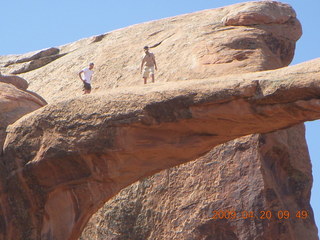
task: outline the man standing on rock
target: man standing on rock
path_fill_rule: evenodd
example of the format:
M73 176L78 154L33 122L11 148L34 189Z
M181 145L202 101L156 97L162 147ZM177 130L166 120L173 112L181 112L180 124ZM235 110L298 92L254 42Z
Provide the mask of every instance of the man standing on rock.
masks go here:
M84 93L85 94L89 94L91 91L91 84L92 76L94 72L93 71L94 63L90 63L88 68L85 68L80 71L79 74L80 79L83 81L84 85L83 89ZM82 72L84 77L83 79L82 74Z
M142 60L140 70L140 74L142 71L143 68L143 72L144 85L145 84L147 83L147 79L151 74L152 81L154 84L154 70L157 70L157 67L154 54L149 52L149 48L150 47L146 46L144 48L145 55Z

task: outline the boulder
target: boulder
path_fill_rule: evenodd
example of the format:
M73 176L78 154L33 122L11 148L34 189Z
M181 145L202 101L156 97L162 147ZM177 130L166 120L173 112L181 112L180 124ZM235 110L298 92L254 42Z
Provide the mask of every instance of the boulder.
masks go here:
M241 4L239 4L237 8L232 9L224 18L224 25L250 26L255 25L282 24L286 24L291 20L296 18L296 12L292 9L290 5L276 1L265 1L265 2L257 4L257 2L253 2Z
M18 88L18 89L25 90L28 88L28 82L24 79L18 76L8 75L10 76L2 75L0 73L0 82L4 83L11 84Z
M28 113L33 111L45 105L45 103L42 99L38 98L33 95L14 86L15 85L22 87L26 82L22 79L18 77L6 77L0 76L0 146L2 150L2 148L6 134L6 127L13 123L21 117ZM12 79L12 84L7 84L2 82L3 78L5 82L10 83Z
M13 64L23 63L28 62L45 57L47 57L58 54L60 50L57 48L49 48L35 53L30 55L31 56L24 56L18 57L18 58L14 60L10 60L5 63L4 66L5 67L7 67Z
M52 47L35 53L30 53L25 55L19 56L12 56L11 59L6 57L3 58L7 60L5 60L3 65L5 72L12 74L19 74L31 71L42 67L63 56L68 53L59 54L60 50L59 48Z
M30 62L24 63L21 67L17 69L12 71L11 74L19 74L31 71L44 66L65 55L66 54L55 54L57 55L48 56L37 59L31 60Z

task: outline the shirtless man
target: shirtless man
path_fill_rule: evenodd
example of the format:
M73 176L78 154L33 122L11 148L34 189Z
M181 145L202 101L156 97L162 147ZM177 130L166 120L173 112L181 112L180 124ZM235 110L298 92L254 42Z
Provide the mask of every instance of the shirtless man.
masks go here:
M149 48L150 47L146 46L144 48L145 55L142 60L141 64L140 73L142 73L142 70L144 66L143 74L144 84L148 83L147 82L147 78L151 75L152 81L154 84L154 69L157 70L157 67L154 54L149 52Z

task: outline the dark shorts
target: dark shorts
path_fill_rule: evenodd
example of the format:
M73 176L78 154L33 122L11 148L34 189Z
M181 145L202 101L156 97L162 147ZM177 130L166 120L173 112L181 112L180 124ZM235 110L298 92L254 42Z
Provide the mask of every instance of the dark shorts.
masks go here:
M89 90L91 90L91 85L88 83L84 82L84 89Z

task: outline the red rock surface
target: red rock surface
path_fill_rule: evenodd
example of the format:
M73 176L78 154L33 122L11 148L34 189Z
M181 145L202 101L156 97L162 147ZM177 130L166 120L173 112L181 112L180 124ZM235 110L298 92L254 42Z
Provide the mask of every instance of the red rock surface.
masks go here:
M7 83L7 84L11 84L22 90L26 90L28 87L28 82L24 79L18 76L12 76L14 75L9 76L5 76L0 74L0 82Z
M103 95L92 95L48 105L22 118L9 127L1 161L3 165L1 171L1 203L5 212L1 220L6 229L0 232L5 239L77 239L91 215L107 201L122 189L138 180L170 167L199 158L215 146L244 135L260 132L264 133L284 128L306 121L320 118L320 76L315 78L315 74L319 69L319 60L294 67L266 72L242 75L242 80L238 81L238 75L222 77L220 82L216 79L175 83L141 88L140 87L115 90ZM310 237L317 233L311 214L307 226L311 227ZM260 206L261 199L245 199L253 206ZM293 203L298 196L285 192ZM276 194L282 198L276 184L271 184ZM221 184L228 179L221 179L220 187L229 190L229 186ZM222 197L233 196L231 192L223 192ZM246 229L254 234L257 229ZM304 178L303 173L296 176ZM9 201L14 196L15 202ZM299 228L299 233L306 230ZM275 210L284 205L279 204ZM301 77L302 72L305 82Z
M244 239L317 239L316 230L312 217L301 220L294 215L300 210L307 210L312 216L312 210L309 203L312 179L311 174L311 166L308 160L307 148L304 139L300 137L304 132L304 126L299 126L280 131L274 134L252 135L223 144L215 148L195 163L190 163L163 171L152 177L141 180L121 192L103 207L90 221L81 239L152 239L156 240L165 239L219 239L223 240ZM286 210L291 214L290 219L279 219ZM237 213L237 219L229 219L231 215L223 216L230 211ZM271 220L267 219L265 213L269 216L268 211L272 212ZM252 211L256 218L247 217ZM209 219L215 216L219 219Z
M13 123L21 117L28 113L33 111L45 105L46 104L43 100L32 95L28 92L17 88L18 87L23 89L27 85L26 81L22 79L17 77L5 76L0 76L0 147L2 148L6 134L6 128L8 125Z
M29 89L39 94L49 102L56 102L82 95L81 84L77 73L92 61L95 63L94 76L92 83L92 93L105 92L118 88L130 86L142 86L143 82L139 70L141 58L143 54L143 46L161 44L150 50L155 54L159 67L156 73L156 83L210 78L228 74L234 74L272 69L287 66L292 60L296 42L301 35L301 25L295 17L295 12L290 6L277 2L258 1L238 4L222 8L202 11L136 25L72 43L57 48L60 54L65 55L40 68L18 75L28 80L30 84ZM5 75L22 68L23 63L8 64L8 62L18 62L22 59L31 59L35 56L40 56L43 51L37 53L31 53L20 56L10 56L0 57L0 71ZM248 11L255 16L267 13L272 22L264 22L257 18L252 19L251 26L235 20L231 23L225 21Z

